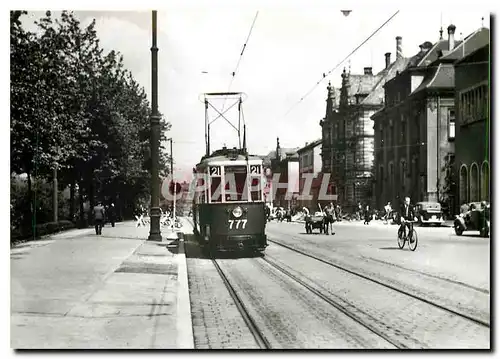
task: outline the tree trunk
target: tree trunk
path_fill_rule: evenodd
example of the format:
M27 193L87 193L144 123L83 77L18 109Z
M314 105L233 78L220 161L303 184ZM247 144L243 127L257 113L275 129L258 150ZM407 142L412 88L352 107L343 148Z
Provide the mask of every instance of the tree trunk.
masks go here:
M84 203L83 190L83 181L79 181L79 189L78 193L79 203L79 223L79 227L84 227L85 225Z
M70 185L70 192L69 215L69 219L70 221L74 221L75 209L75 194L76 188L75 190L76 182L75 178L72 174L72 177Z
M26 209L25 219L24 220L22 226L27 226L33 229L34 227L35 222L35 218L33 217L34 211L33 212L34 206L32 187L32 183L31 174L30 170L27 170L27 171L28 192L27 193L29 206Z

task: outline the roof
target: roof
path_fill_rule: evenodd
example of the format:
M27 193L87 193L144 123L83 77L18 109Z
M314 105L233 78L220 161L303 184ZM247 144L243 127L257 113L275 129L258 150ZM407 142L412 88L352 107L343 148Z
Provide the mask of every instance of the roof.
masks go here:
M297 153L300 153L306 151L308 149L316 147L322 143L322 139L318 139L314 141L297 150Z
M217 163L224 161L230 162L241 161L246 161L247 157L243 155L239 154L239 155L232 157L231 159L226 156L220 155L211 157L207 157L203 158L197 166L204 166L212 164L210 163L219 162ZM248 157L248 161L261 161L262 159L261 157L254 155L249 155Z
M383 76L379 74L375 75L368 75L348 74L348 80L349 90L348 94L350 102L353 103L355 102L354 96L362 94L368 95L372 90L375 85L380 79Z
M451 64L439 64L437 68L432 69L426 76L418 88L414 90L412 94L414 94L426 89L450 88L454 88L455 84L454 70L454 66Z
M416 67L425 67L429 65L438 59L441 54L448 50L448 39L442 39L435 43L432 48L425 53L421 54L423 55L415 65L411 65L411 67L415 66ZM455 41L455 46L458 46L463 41ZM417 56L418 58L418 53Z
M404 70L411 59L402 57L396 59L389 67L381 71L377 76L380 76L380 78L373 88L371 92L362 102L362 104L379 105L383 104L385 95L384 86L386 82L395 77L398 71L400 72Z
M470 53L464 57L454 62L455 65L466 62L470 61L470 60L481 52L483 52L486 57L488 60L489 62L489 51L490 51L489 47L490 45L488 44L486 45L481 47Z
M488 28L481 27L477 30L466 37L463 42L458 45L456 45L452 51L441 57L441 60L457 60L474 52L478 49L490 43L490 32Z

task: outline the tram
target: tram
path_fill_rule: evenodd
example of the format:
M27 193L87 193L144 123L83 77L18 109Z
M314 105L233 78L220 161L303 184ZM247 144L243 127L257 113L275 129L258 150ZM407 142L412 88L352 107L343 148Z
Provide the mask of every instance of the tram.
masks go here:
M249 154L246 148L246 125L243 126L243 145L238 148L223 148L210 153L210 137L209 133L210 125L206 115L206 154L196 166L194 170L196 177L196 188L193 200L193 216L194 228L199 237L205 253L212 254L222 251L238 251L250 253L263 253L268 245L265 232L266 220L264 196L265 179L263 171L263 161L260 157ZM226 93L206 94L207 95L224 96ZM239 138L241 126L239 122L237 131ZM206 111L208 99L204 98ZM241 112L241 96L238 108ZM232 94L241 95L241 93L230 93Z

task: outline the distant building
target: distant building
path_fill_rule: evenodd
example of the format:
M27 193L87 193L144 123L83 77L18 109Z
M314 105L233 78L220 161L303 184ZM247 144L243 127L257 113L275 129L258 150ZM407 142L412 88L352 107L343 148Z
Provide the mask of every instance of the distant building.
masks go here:
M457 207L463 202L471 202L483 200L490 201L490 182L489 177L490 141L491 137L490 132L490 84L489 80L490 62L490 49L488 40L488 45L483 46L454 63L455 75L455 101L456 105L455 146L456 181L459 185Z
M489 37L488 29L480 29L467 37L463 41L455 41L455 26L448 26L448 40L441 39L434 44L427 41L420 45L420 51L410 59L405 69L385 84L385 107L373 115L376 143L375 147L376 175L375 193L377 193L377 207L381 207L390 200L395 206L406 196L410 196L414 202L423 201L438 201L445 207L456 208L455 187L452 174L455 152L455 79L453 62L474 49Z
M309 200L299 200L299 206L315 210L318 206L318 199L321 186L322 172L321 145L323 140L319 139L311 143L308 143L297 151L299 158L299 195L309 195L313 198ZM304 187L306 180L303 174L312 174L314 178L312 182L310 190L304 193Z
M275 175L279 174L279 184L284 187L273 189L273 183L268 180L269 186L269 197L274 191L275 195L273 201L273 205L288 208L295 207L299 191L299 157L297 153L297 148L291 149L281 149L279 142L279 138L277 138L277 145L275 153L275 157L271 159L271 170L268 178L272 179ZM287 191L289 194L289 198L287 198Z
M385 68L374 75L371 67L364 67L364 75L346 73L345 68L342 77L342 86L338 94L330 85L328 89L327 112L324 120L320 122L323 133L323 145L322 149L323 167L323 172L331 174L331 181L333 185L333 193L338 194L339 202L346 208L355 208L358 203L375 205L373 188L374 176L374 159L375 145L372 115L384 106L384 84L393 77L407 65L408 60L402 56L401 43L401 37L396 37L396 48L397 56L395 61L391 63L390 58L390 53L385 53Z

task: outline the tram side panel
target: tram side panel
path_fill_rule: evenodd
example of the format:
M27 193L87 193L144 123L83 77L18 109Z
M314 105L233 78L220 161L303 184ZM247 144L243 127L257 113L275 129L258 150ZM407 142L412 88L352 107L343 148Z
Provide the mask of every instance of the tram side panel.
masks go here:
M265 213L265 206L263 202L250 202L246 203L233 203L199 204L199 218L200 234L202 234L202 240L209 241L211 245L222 249L235 249L244 247L259 250L264 250L267 245L267 241L265 233L266 220Z

